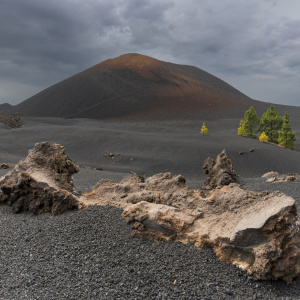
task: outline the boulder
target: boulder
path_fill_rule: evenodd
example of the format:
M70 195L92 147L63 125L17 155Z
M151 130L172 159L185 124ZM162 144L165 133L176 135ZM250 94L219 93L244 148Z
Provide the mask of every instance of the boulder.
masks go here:
M225 185L229 185L231 183L235 182L237 175L234 170L231 160L227 156L225 150L224 150L217 156L216 160L209 157L205 161L203 167L204 173L208 175L207 179L204 184L203 189L208 190L219 188Z
M35 145L33 149L29 151L28 155L24 161L20 161L13 169L4 176L0 178L0 203L5 203L11 206L14 212L29 211L34 214L44 212L50 212L53 214L57 214L61 213L67 209L74 208L78 208L80 205L79 199L71 192L74 192L74 187L72 179L72 175L79 171L79 167L74 164L70 158L65 152L65 148L61 145L50 142L43 142Z

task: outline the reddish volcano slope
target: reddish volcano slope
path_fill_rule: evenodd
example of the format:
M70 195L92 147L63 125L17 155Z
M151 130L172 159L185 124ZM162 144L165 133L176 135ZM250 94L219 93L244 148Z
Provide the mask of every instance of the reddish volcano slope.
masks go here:
M256 106L262 103L251 99L223 81L202 70L192 66L180 65L164 62L140 54L126 54L114 59L110 59L54 85L33 96L16 106L14 110L34 116L70 117L74 118L81 117L85 118L142 120L159 119L192 119L207 116L239 117L252 105Z

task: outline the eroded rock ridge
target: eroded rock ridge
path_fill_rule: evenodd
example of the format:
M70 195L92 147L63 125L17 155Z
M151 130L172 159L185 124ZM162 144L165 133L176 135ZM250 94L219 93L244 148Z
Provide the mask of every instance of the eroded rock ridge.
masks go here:
M101 180L95 187L92 193L86 196L86 204L113 205L124 209L123 216L132 227L132 236L157 240L170 240L193 244L200 249L208 246L213 248L217 256L222 260L232 263L260 279L282 279L289 283L300 273L299 223L296 204L294 199L280 192L269 193L265 191L259 193L246 190L236 183L230 183L234 178L234 172L231 162L223 150L214 163L209 163L213 160L206 160L207 170L221 170L224 179L219 182L215 180L217 172L210 172L215 175L208 178L208 184L218 188L212 190L205 194L200 190L189 190L182 175L174 176L169 173L157 174L146 179L144 176L134 175L126 177L119 183L109 180Z

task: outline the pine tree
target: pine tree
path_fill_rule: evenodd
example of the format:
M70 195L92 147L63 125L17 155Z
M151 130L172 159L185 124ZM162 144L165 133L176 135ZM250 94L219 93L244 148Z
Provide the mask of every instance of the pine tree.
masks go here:
M285 114L283 118L283 122L281 130L279 132L278 143L283 146L287 148L294 149L294 142L296 139L295 133L293 131L292 133L292 128L289 119L289 115L286 111Z
M259 141L264 142L268 141L269 138L268 137L265 133L264 130L259 138Z
M208 129L205 125L205 121L202 126L201 131L200 133L204 135L206 135L208 133Z
M256 138L257 128L260 122L260 120L258 117L256 112L252 106L251 105L250 109L245 112L244 119L244 125L245 135L251 137Z
M265 113L263 113L260 124L260 132L264 131L268 137L270 142L271 141L276 142L278 138L278 130L280 130L282 126L283 122L283 120L276 111L273 105L269 107Z
M243 136L245 136L246 135L244 123L244 119L241 119L240 124L239 122L240 127L238 129L238 135Z

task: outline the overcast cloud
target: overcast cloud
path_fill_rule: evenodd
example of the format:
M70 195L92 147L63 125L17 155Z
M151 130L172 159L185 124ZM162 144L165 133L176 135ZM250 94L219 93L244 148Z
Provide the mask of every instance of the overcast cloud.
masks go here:
M8 102L12 104L17 104L44 89L70 76L109 58L132 52L148 55L161 60L182 64L194 65L222 79L252 98L268 102L296 105L300 106L300 1L296 0L238 0L124 0L53 0L49 1L33 0L0 0L0 103Z

